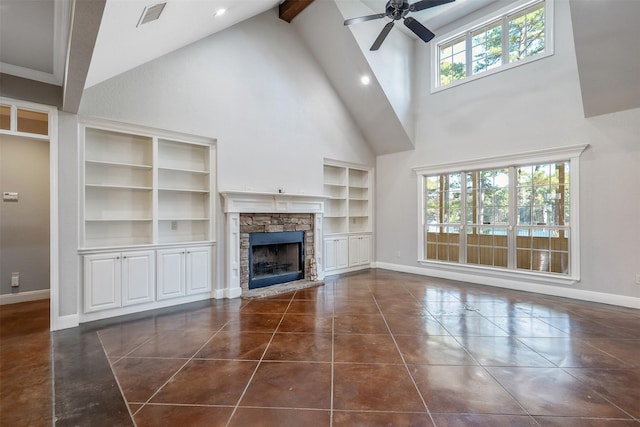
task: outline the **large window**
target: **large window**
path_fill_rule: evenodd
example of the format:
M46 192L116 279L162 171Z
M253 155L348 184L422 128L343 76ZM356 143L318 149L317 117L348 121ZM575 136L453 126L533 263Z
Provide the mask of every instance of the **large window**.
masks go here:
M586 147L582 146L571 150L560 150L557 156L538 156L529 154L516 163L508 162L509 166L495 166L502 160L478 162L476 167L472 164L445 165L446 171L424 168L417 169L422 194L421 213L421 260L426 263L436 262L454 265L475 266L499 270L543 274L553 277L576 278L579 273L577 230L577 201L571 201L576 188L578 155ZM482 167L484 163L492 167Z
M537 0L518 4L514 7L500 11L479 22L475 22L462 30L435 40L431 63L436 64L434 84L434 90L495 72L513 65L524 63L552 53L551 26L551 0Z

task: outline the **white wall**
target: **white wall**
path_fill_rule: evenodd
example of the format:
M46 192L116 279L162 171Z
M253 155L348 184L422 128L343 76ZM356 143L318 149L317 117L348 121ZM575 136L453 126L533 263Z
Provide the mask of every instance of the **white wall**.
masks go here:
M79 114L113 119L210 137L218 139L219 171L218 187L225 190L248 190L274 192L283 185L289 193L322 194L322 157L374 164L374 157L321 70L301 43L290 25L277 18L277 10L271 10L222 32L151 62L85 91Z
M555 55L532 63L433 94L429 87L429 48L417 46L416 75L423 74L417 89L420 94L417 124L415 151L380 156L377 160L377 256L379 262L396 265L400 268L418 269L418 208L417 179L412 167L430 165L554 147L588 143L590 147L582 154L580 175L581 195L581 282L570 286L576 290L635 297L640 297L640 287L634 283L636 273L640 273L640 185L640 109L587 119L583 115L568 1L557 0L555 16ZM440 30L440 35L462 23Z
M324 157L352 162L372 165L376 162L373 154L322 71L307 51L290 25L278 19L276 10L272 10L86 90L83 96L79 114L215 138L218 142L218 189L275 192L283 186L287 193L322 194L322 166ZM72 312L78 293L77 216L74 225L61 223L61 237L67 230L71 237L61 242L61 305L61 316ZM60 156L67 159L66 169L61 166L61 196L67 189L75 202L69 209L77 209L77 149L70 144L77 142L77 130L74 126L74 117L63 116L60 121ZM218 287L223 289L224 217L218 208Z

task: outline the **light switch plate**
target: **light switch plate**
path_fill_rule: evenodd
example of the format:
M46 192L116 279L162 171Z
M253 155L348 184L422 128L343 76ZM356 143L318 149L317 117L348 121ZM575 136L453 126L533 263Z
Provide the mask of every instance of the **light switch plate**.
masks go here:
M3 192L3 201L8 202L17 202L19 198L19 196L17 192Z

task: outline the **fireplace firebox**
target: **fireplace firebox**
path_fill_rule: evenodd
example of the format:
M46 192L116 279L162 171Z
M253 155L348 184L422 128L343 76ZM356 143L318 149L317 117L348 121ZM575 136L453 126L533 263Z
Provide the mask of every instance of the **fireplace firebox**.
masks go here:
M249 279L248 288L253 289L304 279L304 231L289 231L285 232L249 233Z

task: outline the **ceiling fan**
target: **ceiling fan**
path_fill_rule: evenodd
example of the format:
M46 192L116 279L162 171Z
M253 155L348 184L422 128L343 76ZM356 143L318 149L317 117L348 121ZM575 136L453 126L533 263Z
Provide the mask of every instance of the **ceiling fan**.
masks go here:
M412 17L405 16L411 12L415 12L449 3L456 0L421 0L414 3L410 4L405 0L389 0L386 5L385 12L377 14L348 19L344 21L344 26L353 24L382 18L386 16L393 20L386 24L374 42L370 49L372 51L378 50L391 30L396 20L404 19L404 24L423 41L427 42L436 36L433 33L417 20Z

